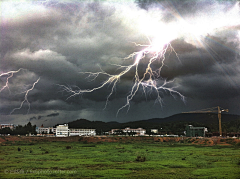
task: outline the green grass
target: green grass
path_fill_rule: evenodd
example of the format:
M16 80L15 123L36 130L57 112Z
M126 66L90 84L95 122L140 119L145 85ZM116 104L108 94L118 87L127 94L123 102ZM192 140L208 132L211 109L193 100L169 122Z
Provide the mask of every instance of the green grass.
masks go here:
M240 174L240 150L239 146L215 146L211 147L195 145L176 144L172 145L164 143L145 142L111 143L99 143L67 142L34 142L36 143L18 142L14 143L8 142L9 143L0 145L0 178L132 178L208 178L239 178Z

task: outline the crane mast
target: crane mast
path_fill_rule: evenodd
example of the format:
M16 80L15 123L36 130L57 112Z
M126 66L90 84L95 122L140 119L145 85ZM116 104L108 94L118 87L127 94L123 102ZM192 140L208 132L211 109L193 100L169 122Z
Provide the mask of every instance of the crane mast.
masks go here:
M222 136L222 132L221 121L221 111L219 105L218 107L218 112L219 126L219 132L220 136Z
M222 132L221 121L221 112L226 111L224 112L228 112L228 109L223 109L222 111L218 105L218 112L219 126L219 130L220 136L222 136Z
M216 107L210 108L197 111L185 112L182 113L203 113L216 112L218 113L219 127L219 132L220 136L222 136L222 132L221 119L221 113L224 112L229 112L229 110L227 109L220 109L222 108L218 106ZM217 110L213 110L213 109L217 108Z

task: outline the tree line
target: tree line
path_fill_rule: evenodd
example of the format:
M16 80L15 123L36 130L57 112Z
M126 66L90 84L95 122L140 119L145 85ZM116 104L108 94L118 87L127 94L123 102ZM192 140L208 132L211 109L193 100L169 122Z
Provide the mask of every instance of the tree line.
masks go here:
M10 134L11 135L25 135L30 133L35 135L37 134L36 129L36 125L32 125L29 121L27 124L23 126L21 125L16 126L12 131L9 127L7 127L0 129L0 134L6 135Z

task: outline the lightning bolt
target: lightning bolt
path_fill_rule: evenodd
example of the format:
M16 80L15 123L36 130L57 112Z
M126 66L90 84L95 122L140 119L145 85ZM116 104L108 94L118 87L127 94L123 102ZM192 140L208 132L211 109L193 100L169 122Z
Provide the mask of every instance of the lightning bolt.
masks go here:
M14 74L19 72L19 71L23 69L21 67L19 70L15 71L11 71L4 73L0 74L0 77L8 76L6 80L6 82L4 86L0 89L0 93L1 92L6 88L8 88L9 92L10 90L8 85L9 83L9 79L13 77Z
M10 114L11 114L16 110L17 110L21 109L24 103L27 102L28 106L28 110L27 115L29 112L30 108L30 104L27 97L28 97L28 93L34 89L35 85L39 82L40 78L40 76L37 80L37 81L34 82L31 88L27 90L24 92L25 94L24 100L23 100L18 108L14 108L11 112Z
M145 47L142 51L135 52L124 58L125 60L134 59L134 63L127 66L117 65L122 71L115 75L110 74L106 72L101 69L101 71L96 73L90 72L80 72L84 74L88 74L88 78L93 78L94 81L99 75L104 75L108 78L101 85L91 89L81 89L78 87L74 90L72 86L60 85L61 89L71 95L66 99L79 95L86 93L91 93L98 90L103 88L107 85L112 85L111 90L106 100L105 109L109 101L109 99L112 95L117 84L124 75L128 73L131 69L135 69L134 82L130 91L130 93L126 98L126 103L117 111L117 115L122 109L127 108L127 112L130 107L130 103L141 87L146 95L146 90L149 89L156 92L157 96L156 101L162 105L162 99L161 94L163 91L168 92L173 96L178 95L184 102L184 97L181 93L177 91L172 87L166 87L174 81L168 81L164 80L163 84L159 86L159 82L161 79L161 71L165 64L164 63L166 54L169 50L170 53L174 52L177 58L179 58L176 52L172 46L169 42L165 43L163 42L159 43L153 42L150 41L150 45L144 45L133 43L137 46ZM138 69L139 63L144 59L148 59L147 68L146 66L145 71L141 77ZM153 63L157 60L161 62L160 67L156 70L152 69ZM150 56L150 58L147 57Z
M11 71L3 73L0 74L0 77L4 77L7 76L5 84L0 90L0 94L6 87L11 93L9 86L9 79L11 79L14 75L16 73L20 72L21 70L25 70L21 68L16 71ZM14 108L11 112L10 114L11 114L16 110L21 109L24 103L27 102L28 106L28 112L26 113L29 113L30 108L30 104L27 97L28 97L28 93L33 90L35 86L38 82L40 79L39 77L38 80L34 82L31 88L23 92L24 94L25 92L25 95L24 100L23 100L18 108Z

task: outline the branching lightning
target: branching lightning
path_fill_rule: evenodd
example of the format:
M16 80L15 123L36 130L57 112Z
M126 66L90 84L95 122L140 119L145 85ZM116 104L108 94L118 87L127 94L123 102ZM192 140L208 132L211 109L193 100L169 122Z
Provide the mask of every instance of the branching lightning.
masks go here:
M14 74L19 72L19 71L23 69L21 67L19 70L15 71L11 71L4 73L0 74L0 78L1 77L7 76L6 82L4 86L0 89L0 93L1 92L6 88L8 88L9 92L10 90L8 85L9 83L9 79L13 77Z
M40 78L40 76L37 80L37 81L34 82L31 88L23 92L24 94L25 92L24 99L25 100L23 100L18 108L14 108L10 113L11 114L16 110L17 110L21 109L24 103L26 102L28 105L28 109L27 113L29 113L30 108L30 104L28 100L28 93L34 89L35 85L39 82ZM9 88L8 89L10 92L9 83L9 79L11 79L15 73L17 73L21 71L22 70L24 69L20 68L19 70L15 71L11 71L4 73L0 74L0 78L1 77L7 76L5 84L1 89L0 92L2 92L5 88Z
M184 97L181 93L177 91L172 87L167 87L172 81L163 80L163 84L159 85L159 81L162 80L161 75L162 68L164 67L165 56L167 52L172 53L173 51L179 60L178 55L170 43L171 42L163 43L165 42L159 43L152 43L150 40L150 45L144 45L133 43L137 46L141 46L145 47L142 51L135 52L124 58L125 60L134 59L134 63L130 65L126 66L117 65L122 71L115 75L110 74L106 72L101 69L101 71L96 73L88 72L80 72L84 74L88 74L88 78L93 78L94 81L99 75L103 75L107 76L107 80L104 81L100 86L90 89L81 89L78 87L76 91L70 86L60 85L64 91L70 94L68 99L72 97L86 93L90 93L98 90L108 85L112 85L111 90L106 100L105 109L113 92L115 88L121 77L128 73L131 69L135 69L134 82L129 93L126 98L126 103L119 110L118 108L117 115L123 108L128 108L127 111L128 111L130 107L130 103L141 87L142 88L146 97L146 92L149 88L150 91L155 91L157 95L156 101L162 105L162 98L160 94L165 91L169 92L172 96L177 95L184 101ZM148 59L148 62L142 77L140 77L141 75L138 68L139 64L143 59ZM156 70L152 69L153 63L157 60L161 62L160 67Z
M214 33L218 30L228 27L236 27L239 23L239 3L236 3L232 9L225 13L221 13L217 15L210 13L206 13L206 16L194 18L194 21L190 18L183 19L181 15L174 13L177 20L176 22L166 23L160 22L151 17L150 18L146 17L139 18L140 21L139 26L139 30L148 36L154 37L152 42L149 37L148 39L150 45L145 45L134 43L136 46L144 48L142 50L134 52L125 58L123 59L128 60L133 59L134 61L132 64L127 66L117 65L121 71L117 74L111 74L101 69L101 71L96 73L92 72L82 72L90 78L94 80L101 75L106 76L106 80L99 86L89 89L74 88L71 86L60 85L64 91L66 91L69 95L68 99L72 97L86 93L91 93L109 85L111 86L111 90L107 97L105 107L106 108L107 104L121 78L132 70L136 70L133 79L133 84L129 93L126 97L126 103L117 111L117 115L123 108L130 108L130 103L141 88L147 98L147 92L155 92L157 96L155 101L162 105L163 100L162 96L165 91L174 97L178 96L185 102L185 97L180 92L176 90L176 87L168 87L173 85L173 81L168 81L162 78L161 72L165 64L166 56L169 54L174 53L179 60L177 52L174 49L171 44L172 40L184 37L189 43L201 48L203 47L207 49L207 45L201 39L201 37L206 37L208 33ZM139 65L144 63L147 61L146 67L143 72L140 69ZM155 61L160 61L160 66L156 69Z
M16 110L17 110L21 109L24 103L26 102L28 105L28 110L27 115L29 112L30 108L30 104L27 97L28 97L28 93L34 89L35 85L39 82L40 78L40 76L37 80L37 81L34 82L31 88L27 90L24 92L25 94L24 100L23 100L18 108L14 108L11 112L10 114L11 114Z
M163 94L170 94L173 98L178 97L185 101L184 95L177 91L174 80L170 81L162 77L165 63L172 53L180 61L179 56L171 44L172 40L183 39L187 43L193 46L206 49L213 59L219 54L203 39L217 35L216 37L221 36L221 31L224 34L227 29L238 29L238 33L240 38L239 25L239 20L240 4L238 1L231 9L229 5L224 8L220 3L214 3L214 6L210 6L207 13L204 9L196 10L193 17L191 13L195 11L193 10L188 13L179 14L184 9L172 8L170 3L170 9L164 8L163 12L158 12L163 8L151 9L148 11L143 11L138 8L134 9L135 6L129 6L124 10L118 4L111 5L112 10L107 2L102 5L98 2L96 5L92 2L88 5L74 1L70 3L61 0L57 1L47 0L40 0L30 2L6 2L2 3L3 10L2 15L3 19L7 26L13 21L12 25L20 23L20 26L29 20L33 20L31 13L35 14L35 10L39 10L36 14L44 17L52 15L52 12L58 12L53 14L52 19L46 18L40 18L35 21L48 22L59 20L60 29L65 18L69 18L72 23L66 24L69 29L74 31L70 32L66 42L66 46L83 39L85 33L89 29L85 27L98 27L104 23L108 27L113 27L112 32L117 28L123 32L136 32L134 39L140 35L145 34L149 41L149 45L140 44L133 42L136 47L142 49L131 54L122 59L131 62L125 65L114 64L118 70L113 74L101 68L98 72L79 72L83 75L87 76L87 80L91 82L103 77L105 80L97 86L83 89L79 86L63 85L59 85L63 91L68 94L67 99L88 93L92 93L109 86L110 90L106 97L105 109L109 102L122 78L133 72L132 79L132 85L126 95L126 102L118 109L117 114L126 107L129 111L131 103L136 99L138 93L143 92L147 100L149 94L154 93L156 103L163 104ZM0 95L7 89L11 94L11 79L25 67L18 69L20 70L0 73L0 77L3 85L0 88ZM32 84L28 85L19 91L23 91L24 98L21 102L19 107L13 109L10 114L22 108L25 103L28 105L28 114L30 109L30 103L28 100L29 93L34 89L40 78L39 78ZM55 40L55 34L58 40L59 33L50 26L48 27ZM95 36L104 38L108 35L105 27L100 30L101 35ZM56 44L48 45L49 50L59 52L59 48L55 48ZM124 23L115 27L115 23L119 21ZM78 32L78 27L81 27L83 36ZM115 38L111 33L108 39ZM65 57L67 53L63 52L61 56ZM95 38L91 38L91 42L95 42ZM35 55L34 59L42 59ZM34 49L41 45L37 44ZM96 35L93 30L91 34ZM60 15L64 13L64 18ZM113 20L117 17L118 21ZM16 64L24 64L25 62ZM87 41L82 43L89 43ZM48 38L46 42L49 42Z

